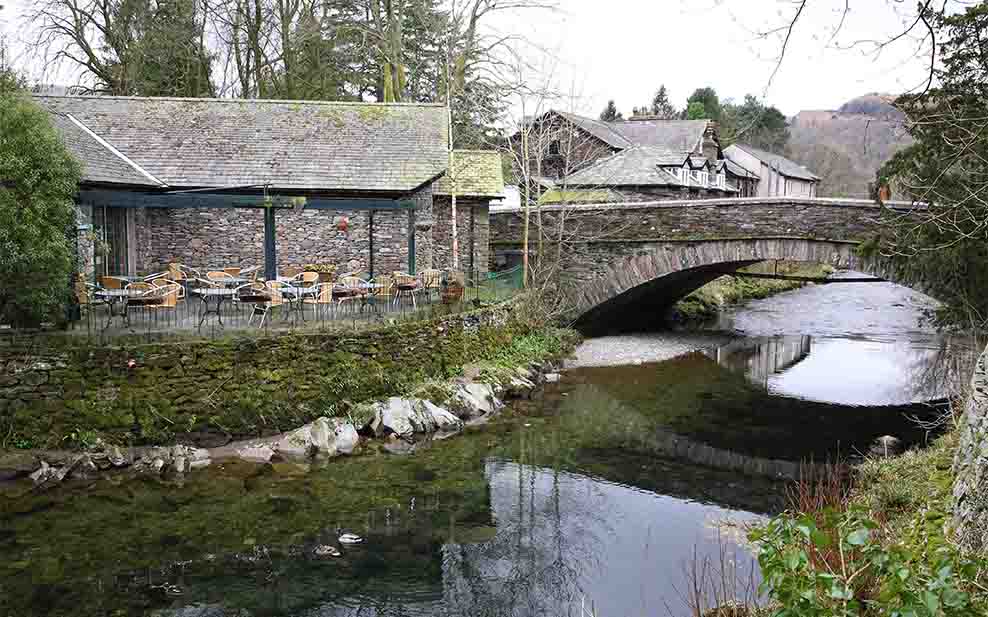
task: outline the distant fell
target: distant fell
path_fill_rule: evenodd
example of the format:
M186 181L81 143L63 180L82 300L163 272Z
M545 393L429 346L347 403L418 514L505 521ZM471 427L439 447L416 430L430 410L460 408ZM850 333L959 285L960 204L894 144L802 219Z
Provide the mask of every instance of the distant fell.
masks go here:
M790 119L790 138L787 155L823 178L817 194L822 196L843 197L869 197L869 184L875 180L877 170L899 150L912 142L905 130L903 114L893 106L894 95L871 93L850 100L835 110L803 110Z

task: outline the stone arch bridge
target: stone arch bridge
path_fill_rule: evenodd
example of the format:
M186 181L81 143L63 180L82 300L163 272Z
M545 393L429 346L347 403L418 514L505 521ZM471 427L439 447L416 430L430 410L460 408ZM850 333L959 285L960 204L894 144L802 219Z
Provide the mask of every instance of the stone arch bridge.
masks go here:
M850 268L922 290L918 281L908 280L885 260L861 257L858 244L876 235L882 225L897 217L908 216L917 206L901 202L880 205L868 200L805 198L737 198L732 199L595 204L543 207L539 217L533 209L530 215L530 253L534 253L540 217L544 240L542 268L556 268L563 285L566 307L579 329L591 334L643 328L685 295L724 274L768 259L827 263L842 268ZM492 208L490 226L491 248L496 260L520 260L523 214L518 208Z

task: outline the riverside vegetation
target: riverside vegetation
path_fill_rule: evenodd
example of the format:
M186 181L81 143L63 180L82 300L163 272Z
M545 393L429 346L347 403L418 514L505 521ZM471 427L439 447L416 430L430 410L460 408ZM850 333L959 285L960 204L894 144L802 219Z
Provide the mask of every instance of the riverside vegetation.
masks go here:
M674 305L671 314L672 321L685 325L696 325L714 319L725 307L742 303L746 301L765 298L781 292L789 291L803 287L807 283L785 280L753 279L729 276L723 276L696 290ZM781 261L770 270L760 264L740 269L738 272L775 273L795 276L823 278L835 271L830 265L811 263Z

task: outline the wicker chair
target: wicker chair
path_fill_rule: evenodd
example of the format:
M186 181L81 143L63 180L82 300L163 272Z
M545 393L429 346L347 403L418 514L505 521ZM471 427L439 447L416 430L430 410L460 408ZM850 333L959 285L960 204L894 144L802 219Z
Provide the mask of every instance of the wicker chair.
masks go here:
M234 276L228 272L224 271L208 271L205 276L206 280L218 285L225 285L229 284L234 280Z
M124 279L114 276L101 276L99 279L101 287L108 290L116 290L123 289L127 284Z
M295 284L301 287L311 287L319 283L319 273L310 271L306 271L300 273L294 277Z

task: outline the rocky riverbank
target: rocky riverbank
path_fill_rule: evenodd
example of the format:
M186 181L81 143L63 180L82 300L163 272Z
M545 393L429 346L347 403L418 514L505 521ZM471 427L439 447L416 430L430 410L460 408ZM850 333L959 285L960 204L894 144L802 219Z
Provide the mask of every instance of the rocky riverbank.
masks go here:
M508 369L487 365L466 367L464 376L443 384L433 384L431 398L396 397L354 407L345 417L321 417L287 433L234 442L211 448L180 444L169 446L122 447L98 442L83 451L28 450L0 454L0 482L30 484L31 490L43 490L64 482L86 482L107 475L129 475L179 476L225 461L242 461L259 464L278 463L308 464L358 454L363 450L377 448L396 454L412 452L422 443L453 436L469 424L482 423L501 410L506 400L527 398L538 385L558 378L556 359L546 359Z

